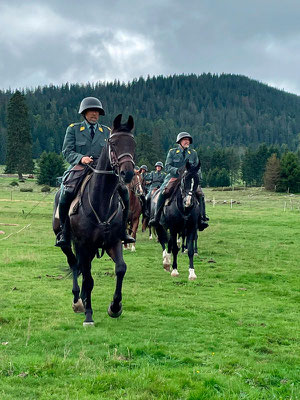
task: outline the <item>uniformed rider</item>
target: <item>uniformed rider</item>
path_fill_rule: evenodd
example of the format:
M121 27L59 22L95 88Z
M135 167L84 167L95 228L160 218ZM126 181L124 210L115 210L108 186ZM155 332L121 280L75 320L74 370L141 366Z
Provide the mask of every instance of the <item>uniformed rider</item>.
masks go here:
M91 171L88 165L93 163L94 160L98 158L110 134L110 128L98 122L100 115L105 115L105 112L99 99L92 97L86 97L81 102L78 113L82 115L84 119L82 122L70 124L67 128L63 144L62 151L63 156L70 165L66 172L64 173L59 201L59 215L61 230L57 237L56 246L60 247L69 246L70 242L68 231L67 219L71 202L75 197L78 190L85 176ZM123 225L122 240L126 243L131 243L136 240L127 234L126 229L129 206L129 194L125 184L117 189L124 204L123 217Z
M186 132L180 132L177 136L176 142L178 146L169 150L165 164L165 169L167 174L161 187L157 203L155 217L148 223L151 224L157 225L159 222L166 198L171 195L178 181L180 173L180 170L186 166L187 160L194 167L198 165L199 161L197 153L194 149L190 148L190 145L193 141L192 136ZM196 193L197 198L201 207L201 214L198 225L200 231L208 227L208 218L205 213L205 205L204 194L200 186L198 186Z

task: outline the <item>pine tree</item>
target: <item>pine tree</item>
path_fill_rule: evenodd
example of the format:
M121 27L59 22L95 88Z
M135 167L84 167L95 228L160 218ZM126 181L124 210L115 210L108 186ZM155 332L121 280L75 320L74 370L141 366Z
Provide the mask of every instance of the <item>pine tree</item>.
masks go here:
M51 186L56 186L56 181L58 177L63 175L65 168L64 161L61 155L59 155L53 152L47 153L48 152L43 152L40 159L39 158L38 164L39 170L37 180L38 184L45 184Z
M280 168L280 178L277 187L277 191L282 192L288 191L289 192L296 193L300 192L300 166L298 158L295 154L291 152L287 152L281 159Z
M264 185L266 189L271 191L275 191L280 177L280 161L277 157L275 153L273 153L271 157L268 159L264 175Z
M7 140L6 173L12 173L17 172L20 180L23 179L22 173L33 173L34 165L32 158L32 143L29 120L28 109L25 101L25 97L18 91L11 97L11 98L8 104L7 117Z

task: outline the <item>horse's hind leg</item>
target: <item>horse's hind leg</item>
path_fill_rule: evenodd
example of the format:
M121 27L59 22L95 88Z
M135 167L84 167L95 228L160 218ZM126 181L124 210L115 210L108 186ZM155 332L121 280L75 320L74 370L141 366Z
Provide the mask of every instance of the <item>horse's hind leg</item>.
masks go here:
M113 301L111 303L108 308L108 314L113 318L119 317L122 313L122 302L121 304L122 296L122 285L124 276L126 272L127 267L125 262L124 262L122 250L122 245L120 241L113 247L107 250L108 255L112 258L115 263L116 285L115 292L113 297Z

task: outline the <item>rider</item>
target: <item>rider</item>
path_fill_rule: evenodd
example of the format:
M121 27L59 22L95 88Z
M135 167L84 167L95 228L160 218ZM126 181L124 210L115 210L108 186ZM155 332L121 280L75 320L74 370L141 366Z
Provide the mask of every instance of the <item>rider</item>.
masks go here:
M142 204L142 213L143 217L145 217L146 207L146 199L145 197L148 191L148 186L146 182L146 178L148 175L148 169L147 165L143 164L139 169L139 172L138 172L141 177L142 185L143 190L145 194L142 194L140 197Z
M165 164L165 169L168 174L165 178L163 183L160 189L160 193L158 198L155 217L150 220L149 224L157 225L159 222L166 198L170 196L174 189L178 181L180 172L185 166L188 160L192 166L198 165L199 161L197 153L194 149L190 149L190 145L193 141L192 136L186 132L180 132L177 136L176 142L178 145L177 147L169 150ZM197 199L201 205L202 215L200 215L198 226L200 231L208 227L208 219L205 213L205 205L204 194L199 185L196 191Z
M59 215L61 231L57 236L56 246L61 247L70 245L70 241L68 233L68 224L66 223L71 202L75 197L78 190L84 178L91 170L86 166L90 164L99 156L110 134L110 128L99 123L98 120L100 115L105 115L105 112L99 99L92 97L86 97L81 102L78 113L83 116L84 121L70 124L67 128L63 144L62 151L63 156L70 165L67 171L64 173L59 201ZM122 240L126 243L132 243L136 240L128 235L126 231L128 213L129 211L129 196L127 188L125 184L119 187L118 192L124 204L123 217L123 225Z
M146 197L146 200L147 212L150 216L150 209L151 195L159 188L160 188L164 181L166 174L163 170L164 166L162 162L158 161L155 165L155 170L150 172L146 177L146 181L148 182L149 186L149 191Z

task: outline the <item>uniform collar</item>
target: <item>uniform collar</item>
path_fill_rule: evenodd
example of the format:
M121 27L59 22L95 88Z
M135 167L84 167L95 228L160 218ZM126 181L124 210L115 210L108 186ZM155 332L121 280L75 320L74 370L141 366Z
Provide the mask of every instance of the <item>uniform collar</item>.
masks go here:
M91 124L86 120L83 121L89 131L90 131L90 127L92 126L92 124ZM97 131L99 125L98 121L97 123L93 125L95 132L96 131Z

